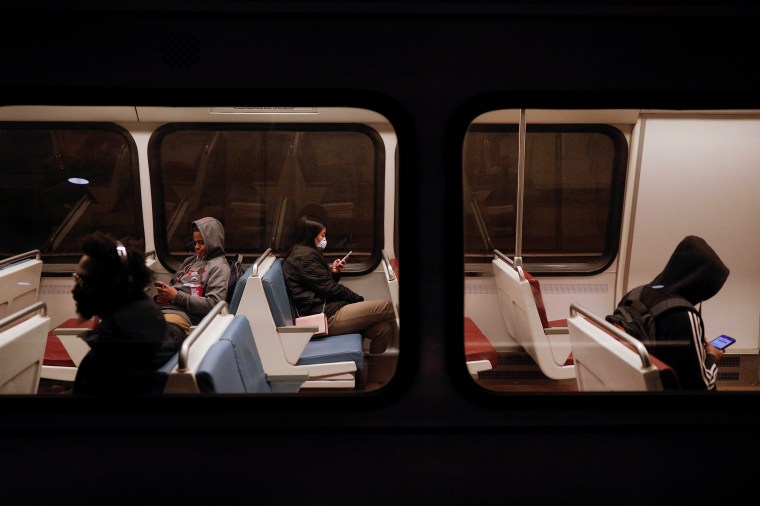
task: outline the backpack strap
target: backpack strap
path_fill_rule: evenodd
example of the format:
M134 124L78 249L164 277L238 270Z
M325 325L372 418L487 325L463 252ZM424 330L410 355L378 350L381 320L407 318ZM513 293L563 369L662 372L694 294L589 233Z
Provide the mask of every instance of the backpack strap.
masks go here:
M701 314L697 308L686 299L682 297L668 294L668 298L653 306L650 310L651 317L656 322L658 317L664 313L673 309L681 308L694 313L698 318L702 334L704 337L704 325Z
M684 308L693 312L698 313L698 310L687 300L681 297L673 296L672 298L668 298L655 305L650 309L650 313L655 319L664 312L677 308Z

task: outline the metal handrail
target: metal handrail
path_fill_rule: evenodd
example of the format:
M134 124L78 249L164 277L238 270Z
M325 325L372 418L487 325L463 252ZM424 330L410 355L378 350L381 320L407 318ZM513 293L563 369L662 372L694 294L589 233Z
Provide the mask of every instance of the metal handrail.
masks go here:
M396 276L391 264L389 257L386 251L382 250L383 261L384 261L387 267L388 274L389 276L387 280L392 281L396 280Z
M17 255L1 260L0 261L0 268L5 266L27 258L31 258L33 255L37 260L41 259L41 254L40 250L35 249L28 252Z
M38 301L28 307L10 315L0 320L0 330L1 330L13 323L30 314L35 312L40 311L42 316L47 316L47 304L43 301Z
M228 309L228 305L226 301L219 301L212 309L201 321L183 342L180 352L178 362L178 372L185 372L187 369L187 364L189 352L192 345L208 327L215 317L219 314L229 314Z
M524 281L527 279L524 273L522 265L522 259L519 257L517 257L513 260L503 253L498 250L494 250L494 255L505 262L516 271L517 271L520 281Z
M518 160L517 203L516 210L516 231L515 254L515 260L520 259L517 265L521 265L522 245L523 206L526 148L526 110L522 107L520 110Z
M477 201L476 197L472 194L470 203L473 214L482 239L485 247L487 251L492 251L495 249L489 234L483 217L479 207Z
M593 313L584 307L574 303L570 305L570 317L574 316L579 313L616 337L624 342L633 346L639 355L642 363L642 367L647 368L653 367L646 347L639 341Z
M272 248L267 248L263 254L253 262L252 267L252 277L258 277L258 269L261 264L272 252Z
M496 248L494 251L494 255L506 262L509 266L514 268L514 264L513 260Z

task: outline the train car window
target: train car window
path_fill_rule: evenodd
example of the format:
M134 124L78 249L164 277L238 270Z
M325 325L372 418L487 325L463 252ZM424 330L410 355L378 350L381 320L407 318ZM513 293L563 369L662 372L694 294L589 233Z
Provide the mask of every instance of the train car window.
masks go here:
M188 253L189 223L203 216L216 216L224 225L227 252L241 253L254 258L270 248L277 253L283 253L289 248L296 221L301 215L311 213L322 217L328 225L328 242L325 255L341 255L352 250L352 269L367 270L380 259L383 237L382 197L384 190L385 153L382 140L375 130L356 124L170 124L160 128L150 140L149 150L156 232L156 250L172 270Z
M135 145L131 137L115 124L18 122L0 122L0 208L5 218L0 226L3 232L2 258L8 257L36 249L41 251L46 271L60 269L60 264L76 264L81 256L80 240L83 235L96 230L108 231L118 237L127 236L143 239L143 229Z
M528 270L536 274L564 272L588 273L604 269L614 258L618 246L628 148L623 133L608 125L529 125L527 125L524 187L522 238L522 257ZM462 165L463 169L465 254L467 263L485 263L491 261L495 249L511 256L515 253L518 150L518 126L507 124L470 125L464 140Z

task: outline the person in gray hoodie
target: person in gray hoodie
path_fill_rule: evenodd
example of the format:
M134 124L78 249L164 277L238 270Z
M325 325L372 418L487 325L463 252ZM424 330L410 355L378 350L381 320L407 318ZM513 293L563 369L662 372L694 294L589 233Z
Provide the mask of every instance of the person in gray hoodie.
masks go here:
M192 325L197 325L219 301L225 300L231 269L225 256L224 243L224 228L216 218L205 217L192 222L192 230L195 254L185 259L169 285L158 281L156 287L158 293L155 299L159 305L167 322L177 324L188 334Z

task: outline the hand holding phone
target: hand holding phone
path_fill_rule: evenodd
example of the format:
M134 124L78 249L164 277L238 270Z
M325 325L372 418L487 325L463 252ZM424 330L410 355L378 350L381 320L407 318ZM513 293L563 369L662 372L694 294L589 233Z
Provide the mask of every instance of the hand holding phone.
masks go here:
M726 335L722 335L712 340L709 344L720 350L723 350L729 346L735 343L736 341L735 339Z
M351 250L341 259L341 263L345 263L348 257L352 254L352 250Z

